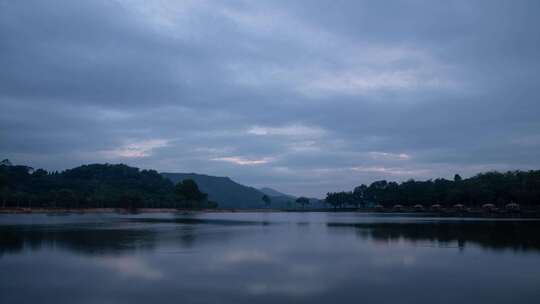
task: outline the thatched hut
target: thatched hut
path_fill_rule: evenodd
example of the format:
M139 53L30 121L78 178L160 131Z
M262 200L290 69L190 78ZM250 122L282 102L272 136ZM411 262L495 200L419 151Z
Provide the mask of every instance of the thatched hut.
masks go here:
M493 211L497 208L496 207L494 204L490 203L486 203L481 206L482 210L490 212L488 211Z
M452 206L454 207L453 208L458 211L463 211L465 208L466 207L462 204L456 204Z
M514 202L507 204L506 203L505 209L508 211L519 211L520 209L520 205L516 203L512 203Z

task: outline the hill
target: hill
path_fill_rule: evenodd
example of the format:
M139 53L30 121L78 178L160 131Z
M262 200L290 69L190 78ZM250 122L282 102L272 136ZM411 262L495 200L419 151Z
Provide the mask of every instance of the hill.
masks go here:
M267 187L264 187L259 189L259 191L271 197L287 197L293 200L297 198L295 196L283 193L271 188Z
M183 180L190 179L194 180L201 191L208 194L209 201L217 202L220 208L265 208L262 198L265 194L269 196L271 200L269 207L279 209L296 207L294 196L285 194L270 188L258 189L240 184L227 177L220 177L191 173L159 173L154 170L143 170L122 164L96 164L84 165L58 172L48 172L42 169L35 170L27 166L14 165L7 160L0 161L0 207L7 207L74 208L179 208L183 203L177 200L175 194L175 184ZM318 207L313 202L309 207Z
M81 166L59 172L48 172L42 169L33 170L30 166L12 165L7 159L0 164L0 192L2 200L2 207L41 207L82 208L153 207L175 207L177 203L173 197L174 185L155 170L142 170L122 164L93 164Z
M219 205L220 208L259 208L263 207L262 197L264 193L255 188L243 185L236 182L227 177L221 177L192 173L160 173L174 183L176 183L186 179L193 179L202 191L208 194L209 200L216 201Z

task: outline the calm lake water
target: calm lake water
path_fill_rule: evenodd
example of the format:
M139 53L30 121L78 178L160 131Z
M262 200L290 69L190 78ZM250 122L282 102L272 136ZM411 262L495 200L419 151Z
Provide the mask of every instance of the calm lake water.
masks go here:
M353 213L208 213L192 215L147 213L137 215L99 214L43 215L0 215L0 303L312 303L540 303L540 222L520 220L449 219Z

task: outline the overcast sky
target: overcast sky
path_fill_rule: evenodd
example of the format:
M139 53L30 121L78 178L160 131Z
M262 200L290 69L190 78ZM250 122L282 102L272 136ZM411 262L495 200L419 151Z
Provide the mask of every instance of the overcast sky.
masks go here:
M380 179L402 181L407 179L450 178L456 173L468 176L485 170L540 169L540 1L507 0L421 1L147 1L32 1L0 0L0 157L19 163L55 171L93 162L121 163L171 172L193 172L230 177L239 182L257 187L268 186L287 193L322 197L328 191L344 190Z

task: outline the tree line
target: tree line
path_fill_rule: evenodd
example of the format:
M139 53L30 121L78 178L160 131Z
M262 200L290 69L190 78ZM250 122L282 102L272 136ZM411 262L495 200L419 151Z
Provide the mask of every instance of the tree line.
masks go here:
M449 207L455 204L461 204L471 207L477 207L487 203L493 204L498 207L503 207L509 203L516 203L523 206L540 207L540 170L526 171L490 172L480 173L472 177L463 179L457 173L452 180L441 178L433 180L420 181L410 180L400 183L383 180L373 182L369 186L364 184L356 187L351 191L333 192L327 194L325 201L335 208L342 207L369 207L377 204L388 208L398 203L406 207L421 204L427 207L433 204Z
M197 184L192 180L183 180L175 185L169 180L154 170L142 170L122 164L97 164L85 165L59 172L55 171L49 172L43 169L36 169L22 165L12 165L8 160L0 161L0 207L7 208L123 208L131 209L136 208L217 208L217 203L208 200L207 194L200 191Z
M85 165L59 172L40 169L35 170L29 166L11 164L7 159L0 163L0 207L7 208L181 208L189 209L198 208L216 208L218 203L208 200L208 195L200 191L197 184L193 180L187 179L175 184L154 170L142 170L122 164L99 164ZM453 180L441 178L423 181L408 180L400 183L384 180L376 181L368 185L363 184L349 191L327 193L325 202L334 207L372 207L378 204L388 208L398 203L406 207L421 204L427 207L434 203L449 207L458 204L473 207L491 203L499 207L512 202L525 206L540 207L540 170L527 171L487 172L465 179L456 174ZM310 203L309 199L301 197L294 201L303 208ZM271 198L265 195L262 200L268 208L271 203Z
M298 204L303 209L305 209L305 206L311 204L311 202L309 198L301 196L295 199L294 198L294 203ZM267 194L264 194L261 199L263 202L265 207L268 208L270 207L272 200ZM287 202L288 207L292 207L293 203L291 200Z

